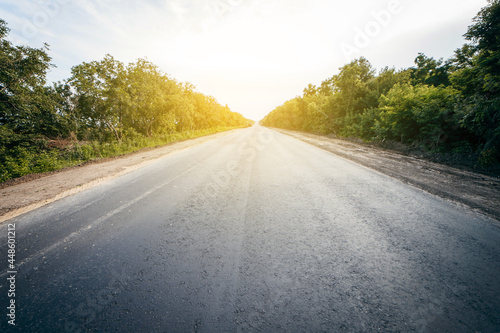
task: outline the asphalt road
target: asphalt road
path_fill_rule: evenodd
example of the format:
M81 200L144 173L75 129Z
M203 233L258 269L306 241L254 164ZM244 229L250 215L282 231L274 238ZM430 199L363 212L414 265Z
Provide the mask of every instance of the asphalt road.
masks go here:
M1 332L441 332L500 332L500 229L498 222L479 215L457 204L449 202L283 134L259 127L251 127L168 156L144 168L6 222L0 226L2 263L0 296ZM15 298L8 297L7 242L9 224L16 224ZM15 328L8 324L9 301L15 299Z

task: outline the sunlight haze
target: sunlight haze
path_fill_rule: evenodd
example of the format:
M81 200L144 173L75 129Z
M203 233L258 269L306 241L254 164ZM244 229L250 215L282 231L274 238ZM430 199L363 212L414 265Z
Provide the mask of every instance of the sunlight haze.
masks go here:
M352 2L319 0L308 1L294 0L157 0L140 2L127 0L37 0L1 0L0 17L6 20L11 31L9 38L16 43L39 47L46 43L50 45L49 54L57 68L52 69L48 77L49 81L59 81L70 77L71 67L81 63L102 59L107 53L126 63L144 57L158 65L164 72L179 81L192 83L200 92L214 96L218 102L251 119L258 120L285 101L299 95L309 83L317 84L336 73L341 66L364 55L377 70L386 66L400 68L412 66L415 58L420 51L433 58L449 58L464 42L463 35L479 10L487 4L487 0L471 0L463 1L365 0Z

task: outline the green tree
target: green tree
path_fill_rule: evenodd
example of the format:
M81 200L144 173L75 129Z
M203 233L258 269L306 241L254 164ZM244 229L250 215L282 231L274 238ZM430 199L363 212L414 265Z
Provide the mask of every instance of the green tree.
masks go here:
M457 91L450 87L438 87L423 85L414 86L410 84L402 84L398 83L388 92L387 96L381 96L379 114L375 122L376 131L380 139L386 139L395 140L410 144L417 143L432 149L441 148L451 137L456 136L456 131L459 127L457 118L454 112L455 105L459 96Z
M121 140L121 133L123 125L123 110L122 101L124 89L122 85L125 80L125 73L123 64L115 59L110 55L106 55L104 59L100 61L93 61L89 63L83 63L72 68L72 75L68 82L75 90L74 102L78 110L77 114L82 128L86 128L88 133L100 140L105 140L108 134L114 136L117 140Z
M16 46L6 39L9 30L5 21L0 20L0 125L6 126L16 133L23 134L58 135L56 114L49 108L45 107L45 103L51 103L52 92L44 87L46 80L46 75L49 68L53 67L50 62L51 58L47 55L48 48L46 44L40 49L24 46Z
M483 93L490 95L498 95L500 92L500 6L500 0L488 0L489 5L482 9L474 19L474 24L470 26L465 36L467 40L471 41L477 53L477 65L479 69L479 73L482 84L481 86Z
M450 62L444 62L443 59L436 60L432 58L426 57L423 53L419 53L415 60L416 67L412 67L408 70L411 74L411 77L413 85L423 84L436 86L443 85L447 86L450 84L449 77Z
M477 53L475 47L469 44L464 44L461 48L456 50L454 56L450 60L451 67L450 68L450 76L449 78L452 86L457 90L461 91L464 96L472 96L480 91L481 83L479 77L479 72L477 64Z
M164 133L171 133L175 132L177 119L173 110L176 104L180 101L173 97L180 93L177 82L166 75L154 64L144 59L140 59L127 67L127 92L130 97L127 108L131 126L144 135L149 136Z
M336 117L343 117L347 115L351 115L360 113L366 108L377 104L377 97L371 92L369 84L375 78L375 71L367 59L362 57L351 62L340 69L340 73L334 76L333 80L334 91L339 97L335 101L337 112Z
M467 64L455 78L456 84L466 87L462 90L468 94L467 98L460 108L463 126L476 136L482 157L488 156L487 161L482 161L486 164L500 161L500 31L500 0L489 0L489 5L482 9L474 19L474 24L470 26L465 36L472 44L469 48L466 60L461 62ZM476 87L473 96L469 81L475 83Z
M317 94L318 93L318 89L315 85L311 84L310 84L304 89L303 94L304 97L310 96L313 96Z

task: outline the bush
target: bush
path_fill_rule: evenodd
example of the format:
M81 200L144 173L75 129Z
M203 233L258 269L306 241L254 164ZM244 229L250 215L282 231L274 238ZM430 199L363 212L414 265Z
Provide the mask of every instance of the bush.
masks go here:
M447 140L455 135L460 126L454 110L459 94L452 87L438 87L421 85L415 86L397 83L387 95L381 97L378 117L374 129L379 139L397 140L403 143L410 143L419 142L425 147L434 150L445 144Z

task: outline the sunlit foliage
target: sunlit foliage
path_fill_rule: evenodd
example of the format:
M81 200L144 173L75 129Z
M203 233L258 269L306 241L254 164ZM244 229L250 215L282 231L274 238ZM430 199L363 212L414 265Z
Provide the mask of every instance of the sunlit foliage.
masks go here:
M339 73L322 82L318 88L310 84L304 91L303 95L285 103L268 114L262 121L263 125L348 137L357 137L367 141L382 141L391 140L437 152L467 153L476 156L480 165L498 165L500 157L500 0L489 0L489 5L480 11L465 36L470 43L455 51L455 55L447 60L436 60L421 53L415 58L415 67L401 70L386 68L377 73L365 58L358 59L340 68Z

